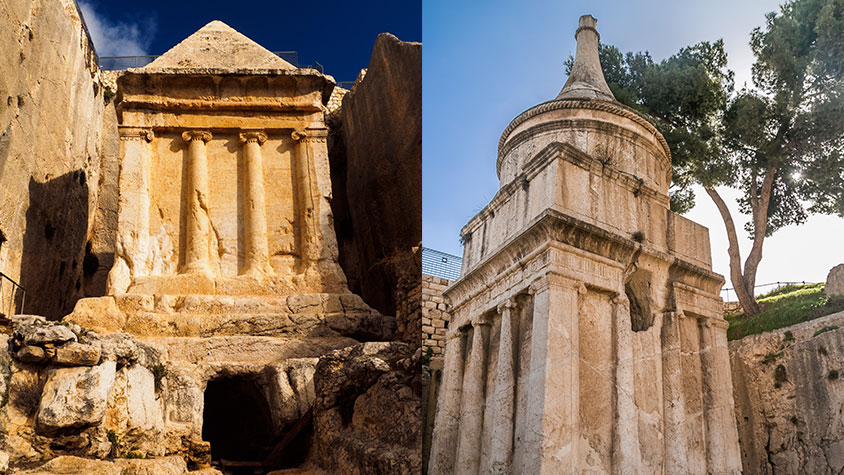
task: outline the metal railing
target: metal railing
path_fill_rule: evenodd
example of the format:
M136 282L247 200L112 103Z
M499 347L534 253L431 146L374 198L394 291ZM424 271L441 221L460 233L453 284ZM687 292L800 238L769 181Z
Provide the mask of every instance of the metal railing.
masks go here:
M776 286L776 288L770 290L776 290L785 286L790 285L808 285L815 284L815 282L800 281L796 281L782 282L779 281L770 283L755 285L754 288L754 295L756 296L761 295L755 291L761 288L767 287ZM730 291L732 291L735 298L738 299L735 292L735 288L722 288L721 292L725 302L729 302L730 295Z
M442 278L451 281L455 281L460 277L462 265L462 258L458 256L431 249L422 246L422 274Z
M5 314L5 317L8 318L15 314L23 313L26 296L26 290L15 281L8 276L1 272L0 273L0 304L8 310ZM20 306L16 308L16 302L20 296ZM0 310L0 316L4 315L1 308ZM5 300L8 299L8 306L5 305ZM6 280L8 281L8 285L4 285Z

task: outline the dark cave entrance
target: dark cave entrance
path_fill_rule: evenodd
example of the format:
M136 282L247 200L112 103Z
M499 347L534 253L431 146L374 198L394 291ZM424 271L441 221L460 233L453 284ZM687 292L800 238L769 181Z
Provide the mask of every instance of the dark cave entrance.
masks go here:
M275 428L271 409L263 390L265 386L258 375L238 375L208 381L204 396L202 440L210 442L212 462L225 474L237 475L246 474L262 474L275 469L297 467L304 463L310 447L313 431L311 413L278 432Z

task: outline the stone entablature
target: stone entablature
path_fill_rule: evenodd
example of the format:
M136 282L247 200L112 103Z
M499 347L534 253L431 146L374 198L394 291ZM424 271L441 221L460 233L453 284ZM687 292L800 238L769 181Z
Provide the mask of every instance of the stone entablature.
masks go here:
M430 474L698 473L739 474L741 467L733 407L726 328L719 291L725 279L711 270L708 230L669 211L670 155L660 134L636 113L602 98L608 90L598 63L595 19L584 15L577 33L578 51L569 81L557 98L516 119L502 140L504 156L499 194L463 228L464 254L462 276L443 293L451 307L429 469Z

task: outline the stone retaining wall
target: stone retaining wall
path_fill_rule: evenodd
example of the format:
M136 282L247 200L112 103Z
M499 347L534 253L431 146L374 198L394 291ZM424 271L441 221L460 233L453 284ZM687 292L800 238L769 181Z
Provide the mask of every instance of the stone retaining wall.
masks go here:
M729 343L735 407L744 474L840 474L844 469L844 357L844 312L831 315L778 330L750 336Z
M433 357L441 357L445 346L445 336L450 318L448 306L442 294L445 289L452 283L448 280L434 276L422 275L422 329L423 349L426 353L430 347Z

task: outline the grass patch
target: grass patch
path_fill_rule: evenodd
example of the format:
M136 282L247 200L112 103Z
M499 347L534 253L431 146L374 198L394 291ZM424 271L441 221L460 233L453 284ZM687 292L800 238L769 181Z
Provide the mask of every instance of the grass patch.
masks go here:
M813 337L815 337L826 332L838 329L839 327L835 325L830 325L832 326L825 326L815 332L814 331Z
M821 317L844 310L844 298L829 299L823 292L824 283L803 285L789 285L760 296L757 300L765 310L759 314L746 318L743 313L724 316L730 325L728 332L728 340L736 340L750 335L774 330ZM794 337L786 335L786 342Z

